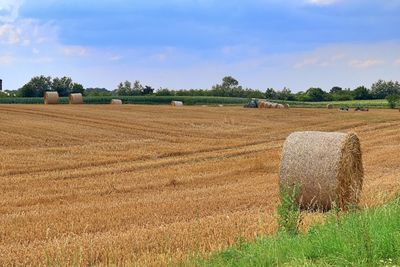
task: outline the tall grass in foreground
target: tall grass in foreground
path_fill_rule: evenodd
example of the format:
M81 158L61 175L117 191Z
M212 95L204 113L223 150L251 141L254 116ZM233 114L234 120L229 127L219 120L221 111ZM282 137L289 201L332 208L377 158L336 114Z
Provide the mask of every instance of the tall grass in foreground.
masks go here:
M306 233L295 236L284 232L279 232L276 236L259 238L253 243L241 243L235 247L226 250L213 255L207 260L197 260L193 265L204 266L400 266L400 196L395 201L382 207L361 211L357 211L346 215L339 219L332 212L326 224L313 226Z

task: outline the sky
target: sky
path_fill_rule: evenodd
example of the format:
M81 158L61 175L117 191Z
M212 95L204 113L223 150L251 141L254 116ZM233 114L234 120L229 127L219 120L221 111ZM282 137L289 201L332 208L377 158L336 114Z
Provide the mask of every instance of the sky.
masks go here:
M303 91L311 87L319 87L327 91L334 86L353 88L362 85L369 87L378 79L391 80L400 80L400 0L201 0L161 0L141 1L135 0L93 1L71 0L67 1L53 0L0 0L0 77L3 81L3 89L18 89L35 75L58 76L68 76L87 87L104 87L111 90L116 88L119 82L138 80L157 89L161 87L174 89L209 88L218 83L227 75L233 76L245 87L263 90L271 87L279 90L287 86L294 92Z

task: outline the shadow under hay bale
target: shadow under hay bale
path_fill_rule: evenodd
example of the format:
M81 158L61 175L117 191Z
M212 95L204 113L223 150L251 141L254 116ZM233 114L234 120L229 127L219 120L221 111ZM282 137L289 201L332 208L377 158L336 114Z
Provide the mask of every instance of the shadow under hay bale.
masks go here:
M122 105L122 103L123 105L122 100L118 99L112 99L110 104L115 105Z
M54 91L47 91L46 93L45 91L44 98L44 104L58 104L59 100L59 96L58 92Z
M83 101L83 97L81 93L72 93L74 94L70 94L69 99L69 104L81 104L85 103Z
M345 210L352 205L356 205L359 201L363 180L363 170L362 157L359 140L356 134L317 132L294 132L286 140L283 149L280 168L280 185L281 189L287 187L300 186L300 192L297 201L302 209L325 210L331 209L333 201L340 209Z

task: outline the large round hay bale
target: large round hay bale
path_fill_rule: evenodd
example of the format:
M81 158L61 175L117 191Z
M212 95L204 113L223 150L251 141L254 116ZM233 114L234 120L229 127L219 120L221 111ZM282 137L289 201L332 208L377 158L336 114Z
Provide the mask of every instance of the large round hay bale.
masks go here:
M283 105L285 109L291 108L290 107L290 105L286 103L283 104Z
M112 105L122 105L122 100L118 99L112 99L111 102Z
M258 104L258 108L267 108L267 102L265 101L259 101Z
M359 140L356 134L319 132L309 132L297 132L293 133L287 138L283 148L280 169L280 185L282 190L287 186L291 187L295 185L300 187L297 201L302 209L319 209L326 210L330 209L333 202L341 209L346 210L349 205L357 204L359 200L362 187L363 177L363 170L362 157Z
M69 99L69 104L83 104L83 97L81 93L72 93L74 94L70 94Z
M327 108L329 109L333 109L334 107L334 105L332 104L327 104Z
M283 109L284 107L284 105L282 104L277 104L276 108Z
M58 92L54 91L47 91L46 93L45 91L44 98L44 103L47 104L58 104L59 99L59 95Z
M172 101L171 104L173 106L183 106L183 102L181 101Z

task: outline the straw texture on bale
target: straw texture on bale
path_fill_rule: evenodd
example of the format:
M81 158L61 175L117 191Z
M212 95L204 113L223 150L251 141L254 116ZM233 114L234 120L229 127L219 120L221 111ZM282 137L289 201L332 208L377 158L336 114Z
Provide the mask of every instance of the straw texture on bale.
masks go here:
M181 101L172 101L171 104L173 106L183 106L183 102Z
M268 106L267 107L267 102L265 101L259 101L258 104L258 108L267 108Z
M278 108L278 104L276 103L271 103L271 108Z
M122 105L122 100L118 99L112 99L111 102L112 105Z
M83 97L81 93L72 93L74 94L70 94L69 99L69 103L72 104L83 104Z
M359 200L363 181L363 170L362 157L359 140L356 134L317 132L294 132L286 140L283 149L280 168L280 184L281 188L298 185L300 190L297 201L302 209L312 209L329 210L333 202L341 209L346 210L350 205L357 204Z
M47 104L58 104L59 99L59 95L58 92L52 91L47 91L46 93L45 91L44 99L44 103Z
M333 109L334 108L333 104L328 104L327 107L329 109Z

